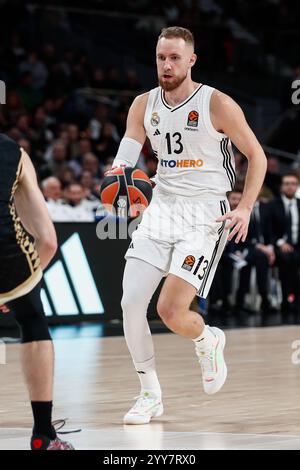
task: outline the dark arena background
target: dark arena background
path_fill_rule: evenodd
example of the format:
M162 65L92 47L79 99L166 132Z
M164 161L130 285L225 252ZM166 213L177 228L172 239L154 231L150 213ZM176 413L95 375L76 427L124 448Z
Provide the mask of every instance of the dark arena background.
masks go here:
M68 427L83 430L69 437L77 449L102 450L117 456L119 450L170 450L193 455L203 449L300 449L300 367L299 363L300 333L300 132L300 2L293 0L230 0L110 1L102 0L37 2L0 0L0 132L15 140L30 155L58 237L58 251L44 273L42 300L56 349L55 390L55 418L69 417ZM204 317L206 323L221 327L227 335L226 357L229 371L228 379L220 395L206 397L201 388L201 373L190 342L171 333L164 325L156 312L157 291L149 307L148 316L155 343L157 366L164 392L165 414L145 426L123 426L122 419L137 392L138 382L123 335L121 302L124 255L130 242L129 232L132 220L110 219L111 237L103 222L105 211L100 201L99 190L106 171L110 170L125 130L128 110L135 97L157 86L155 48L160 29L175 25L189 28L194 34L197 59L192 76L194 81L212 86L231 96L242 108L267 157L267 174L258 200L268 211L267 221L263 221L257 204L253 212L251 229L245 243L228 242L219 264L208 298L195 297L191 307ZM2 306L0 312L0 450L27 449L31 424L30 408L18 358L20 335L11 311ZM239 203L245 182L247 159L235 148L236 186L228 197L232 210ZM147 139L137 164L150 178L155 176L158 160ZM283 201L292 185L297 203L293 218L278 215L278 201ZM281 247L293 238L290 257Z

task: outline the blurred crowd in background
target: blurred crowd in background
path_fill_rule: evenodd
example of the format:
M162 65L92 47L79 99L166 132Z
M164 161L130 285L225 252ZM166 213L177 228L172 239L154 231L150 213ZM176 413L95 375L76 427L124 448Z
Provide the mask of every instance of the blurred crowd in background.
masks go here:
M298 272L300 258L299 219L299 161L300 139L298 129L300 122L299 107L291 102L291 83L300 76L300 62L293 41L299 39L298 23L300 16L300 3L292 0L231 1L197 0L177 0L158 2L145 0L115 1L113 13L109 1L85 1L84 10L80 1L66 2L22 2L1 0L2 27L0 34L0 79L6 83L6 104L0 107L0 128L28 152L34 164L52 218L55 222L94 221L99 202L99 188L105 172L110 169L125 129L128 110L135 95L157 85L154 48L161 27L177 24L189 28L195 33L198 64L195 70L195 78L227 91L240 102L252 126L267 147L268 169L258 208L254 211L253 220L247 241L243 247L229 243L221 262L212 291L210 304L214 309L232 310L232 304L240 311L245 309L245 296L250 288L252 267L256 268L259 291L262 301L259 307L266 315L273 311L269 288L275 275L281 284L282 293L280 303L284 311L300 312L300 298ZM237 203L243 187L247 163L245 157L236 151L237 190L229 197L233 208ZM155 175L157 160L146 140L138 165L151 177ZM234 269L238 274L234 302L231 298L234 287L225 280L232 279ZM285 281L287 273L294 280L287 286ZM293 210L289 208L287 201L293 201Z

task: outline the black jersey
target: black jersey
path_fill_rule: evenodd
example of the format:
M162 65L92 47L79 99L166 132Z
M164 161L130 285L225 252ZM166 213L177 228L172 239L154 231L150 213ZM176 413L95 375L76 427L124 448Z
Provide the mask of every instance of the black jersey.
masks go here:
M40 261L32 239L29 234L25 231L17 214L14 202L14 195L19 183L19 178L22 168L22 150L15 141L0 133L0 305L27 293L38 283L42 276L40 265Z

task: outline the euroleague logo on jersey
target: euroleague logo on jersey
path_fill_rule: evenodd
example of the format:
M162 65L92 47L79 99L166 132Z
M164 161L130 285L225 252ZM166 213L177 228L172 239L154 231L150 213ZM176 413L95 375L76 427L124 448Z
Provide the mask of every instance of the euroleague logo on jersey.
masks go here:
M187 122L187 126L193 127L197 127L198 126L199 114L197 111L193 110L189 112Z
M183 263L181 267L186 270L189 271L191 271L195 263L196 259L193 255L190 255L185 258Z

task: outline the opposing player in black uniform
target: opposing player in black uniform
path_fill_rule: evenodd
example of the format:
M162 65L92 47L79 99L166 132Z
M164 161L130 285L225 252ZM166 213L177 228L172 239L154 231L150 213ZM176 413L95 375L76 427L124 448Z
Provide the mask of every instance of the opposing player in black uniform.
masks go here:
M70 450L74 448L70 444L59 439L51 423L52 407L54 359L53 345L45 317L40 295L40 285L44 269L53 257L57 246L55 229L50 219L44 199L38 185L34 167L27 153L12 140L0 133L0 305L5 304L12 309L21 331L21 356L22 366L31 402L34 420L33 434L31 440L31 450Z

